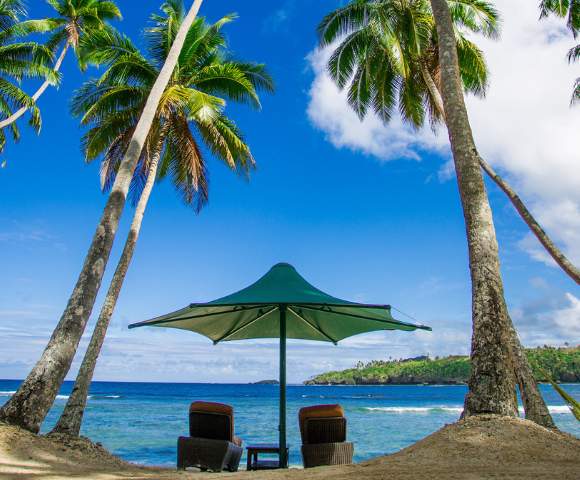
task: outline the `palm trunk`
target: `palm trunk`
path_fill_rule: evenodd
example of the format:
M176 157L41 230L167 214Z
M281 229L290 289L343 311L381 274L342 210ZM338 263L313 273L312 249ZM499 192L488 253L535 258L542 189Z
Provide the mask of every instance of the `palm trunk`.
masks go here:
M514 364L516 380L519 386L521 398L525 413L525 418L547 428L555 429L556 427L552 417L540 392L530 364L510 317L511 343L511 350L512 360Z
M446 0L431 0L439 39L439 55L442 73L442 94L446 115L446 119L466 226L472 287L472 311L473 329L471 351L471 369L463 416L490 413L512 416L518 415L515 400L515 385L510 352L511 339L509 318L504 297L497 243L492 215L464 102L463 93L459 72L456 45L451 18Z
M427 67L424 62L420 63L421 68L421 72L428 91L437 111L445 122L445 113L444 109L443 100L440 91Z
M526 418L548 428L555 428L555 425L539 389L526 355L510 317L508 317L511 339L511 357L514 368L514 373L519 387ZM438 88L427 68L422 63L422 74L436 108L441 116L445 121L445 116L442 97ZM545 234L512 189L500 178L478 154L478 160L483 169L500 187L504 185L518 201L534 223L547 238ZM508 198L512 199L512 195L508 194ZM520 210L512 200L516 209ZM524 221L530 225L523 215Z
M484 159L478 156L478 160L482 168L487 174L508 197L514 207L548 253L561 268L578 284L580 284L580 271L564 254L554 243L527 208L520 198L507 182L499 175L492 168ZM422 75L434 105L441 117L445 120L445 116L442 98L438 88L431 75L425 65L421 64Z
M81 272L63 315L41 357L16 392L0 410L0 419L12 424L18 425L33 432L38 432L41 424L47 414L70 367L93 307L110 253L133 173L155 116L159 102L176 65L187 34L195 18L203 0L194 0L193 4L180 27L163 67L152 88L126 153L121 163L112 189L87 255Z
M570 261L559 249L550 238L529 211L516 193L493 169L487 162L479 158L480 165L488 175L508 197L513 205L527 225L557 264L580 286L580 270L574 265Z
M146 207L155 181L159 158L159 152L157 152L151 161L146 182L138 202L122 254L118 263L97 322L70 396L58 421L51 433L67 434L73 436L79 435L90 386L98 357L102 347L112 315L114 310L128 269L134 253Z
M4 128L15 122L27 112L29 108L28 106L24 106L5 119L0 121L0 129ZM65 45L54 66L54 72L58 72L60 69L70 46L70 42L67 41ZM51 84L48 80L45 80L35 93L32 95L32 99L35 103Z

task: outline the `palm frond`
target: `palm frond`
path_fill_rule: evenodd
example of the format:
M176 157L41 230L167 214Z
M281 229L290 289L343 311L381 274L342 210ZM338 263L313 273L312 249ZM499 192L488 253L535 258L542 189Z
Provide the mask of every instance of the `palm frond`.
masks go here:
M148 85L153 85L157 75L157 70L144 58L140 56L132 54L128 54L119 57L104 73L100 78L100 82L113 84Z
M60 80L60 74L54 71L51 65L53 56L51 52L43 46L39 45L34 42L21 42L0 46L0 71L5 75L11 76L20 81L23 78L44 78L54 85L58 84Z
M375 58L372 64L373 68L373 74L374 92L372 100L373 111L386 123L390 121L397 99L396 93L399 87L399 77L396 71L393 67L388 56L384 55Z
M235 59L235 63L240 70L244 72L244 74L252 84L256 91L264 91L272 94L275 90L275 83L272 77L268 72L264 64L256 63L240 62Z
M20 0L2 0L0 3L0 32L6 30L10 28L19 21L21 17L25 17L27 14L26 8L24 2Z
M576 78L571 99L571 104L573 105L579 102L580 102L580 78Z
M169 125L167 139L169 146L161 161L160 179L166 172L170 172L174 186L181 196L184 203L193 207L196 212L200 211L207 202L208 198L208 187L207 170L201 150L197 142L191 132L186 117L176 115L169 119Z
M3 103L7 106L6 110L11 112L22 107L26 107L31 110L32 116L30 124L36 129L37 133L41 128L40 113L33 99L20 88L0 76L0 95L3 99Z
M317 28L320 44L324 46L328 45L341 38L354 32L364 28L368 22L368 19L372 16L371 11L374 6L372 1L366 0L357 0L349 2L346 6L339 8L325 16Z
M135 47L130 38L111 27L101 29L88 32L80 39L78 48L80 56L86 64L90 64L96 66L100 66L106 64L111 64L117 60L120 56L134 55L143 58L139 50Z
M223 26L233 21L237 18L237 14L230 14L223 17L212 25L206 25L203 18L198 18L189 31L179 58L179 65L194 68L199 68L209 64L214 59L222 53L226 45L226 40L221 30ZM199 27L195 25L199 21Z
M544 368L540 368L540 372L547 380L566 403L570 409L571 412L578 421L580 421L580 402L577 401L560 386Z
M461 77L464 88L467 92L480 96L485 96L488 79L488 69L482 51L472 42L461 36L457 41L457 50Z
M199 71L195 79L191 82L201 89L214 95L223 95L233 101L249 104L257 108L260 108L259 98L255 89L254 84L246 75L244 71L240 69L236 63L232 62L219 63L206 67Z
M148 91L129 85L117 85L109 86L104 92L102 91L98 98L90 107L86 108L85 112L81 119L81 124L97 123L104 120L111 114L131 111L133 112L141 110L147 98Z
M9 117L13 113L13 109L12 109L4 96L0 92L0 113L5 117ZM20 134L16 121L9 126L12 137L15 142L18 142L20 138ZM0 132L1 136L2 135L0 143L0 152L2 152L4 148L6 139L3 128Z
M328 71L330 75L340 88L343 89L350 80L356 69L358 63L367 51L371 50L374 42L374 38L369 28L364 28L352 33L345 38L333 52L328 63Z
M249 170L255 166L255 162L248 146L245 142L241 133L235 123L223 115L220 115L208 121L199 121L194 123L205 142L215 156L220 159L233 170L241 173L248 174Z
M500 16L493 4L484 0L448 0L449 7L453 22L456 26L460 26L474 33L480 33L486 37L495 38L499 37L501 23Z
M552 14L562 18L566 18L567 26L572 32L575 38L580 30L580 2L577 0L542 0L540 3L540 18L544 18Z
M569 50L567 54L567 59L569 63L571 63L577 61L580 57L580 44L579 44Z
M401 79L401 83L399 91L399 111L403 120L417 129L424 124L425 118L425 110L424 106L425 98L425 93L422 80L416 76Z
M351 107L357 114L361 120L365 117L368 108L372 103L374 95L374 89L373 80L370 74L370 68L365 64L359 64L353 77L348 90L348 102Z
M16 23L0 31L0 41L3 42L10 38L19 38L34 34L41 34L54 31L56 29L64 25L65 20L56 18L45 18L47 19L33 20L27 20Z
M93 161L105 152L117 137L123 132L127 130L128 126L134 127L136 124L136 119L140 115L140 111L121 111L110 115L96 126L90 129L82 138L81 145L87 162Z

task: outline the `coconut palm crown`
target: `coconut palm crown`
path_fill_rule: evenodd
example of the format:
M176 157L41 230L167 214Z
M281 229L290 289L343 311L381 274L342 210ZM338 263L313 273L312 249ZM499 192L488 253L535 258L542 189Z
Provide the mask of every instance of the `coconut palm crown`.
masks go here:
M38 20L29 20L22 22L18 25L18 31L21 35L33 33L49 33L50 36L44 47L55 53L60 47L61 51L53 66L53 75L59 71L70 47L74 49L81 69L86 68L87 64L79 54L78 45L81 38L106 27L109 20L121 18L121 14L114 2L105 0L47 0L48 4L53 8L57 16ZM11 126L30 109L33 109L33 119L37 101L53 82L47 77L45 80L27 102L23 102L21 107L4 118L0 118L0 130Z
M23 29L21 20L27 13L22 0L0 0L0 118L10 116L15 110L25 106L31 109L30 125L39 132L41 125L41 119L40 112L34 101L21 87L22 80L26 78L45 78L54 83L58 82L58 75L54 73L50 66L53 56L49 49L32 41L19 41L22 36L30 33L28 29ZM10 129L13 138L16 142L20 136L17 126L13 124ZM0 152L4 149L6 141L5 132L0 129Z
M202 18L195 20L188 34L177 65L161 100L154 123L134 174L131 189L133 200L137 199L146 180L149 162L153 155L161 155L158 178L170 177L185 202L199 211L207 200L207 180L204 150L208 150L234 170L247 173L254 166L254 159L237 126L224 113L227 100L245 103L260 108L257 90L273 91L273 82L262 64L242 62L231 58L226 49L226 41L222 33L222 27L233 20L236 15L228 15L210 25ZM111 29L100 31L81 42L81 49L89 62L108 66L102 76L87 82L75 93L72 104L72 113L81 117L81 122L89 128L82 141L86 161L102 158L101 175L103 189L108 189L111 185L152 86L163 63L185 14L181 0L172 0L162 4L162 14L152 16L153 26L145 31L149 56L143 55L128 38Z
M103 0L46 0L53 9L56 16L38 20L25 21L24 26L40 28L51 34L46 43L47 47L54 51L67 45L71 46L77 51L78 44L83 35L105 28L108 22L121 18L121 12L113 1ZM80 66L86 67L86 63L79 57Z
M440 88L440 78L436 28L428 0L353 0L346 5L328 14L319 25L318 30L321 47L332 45L334 50L328 64L328 71L339 88L348 88L348 102L362 119L370 108L387 123L397 108L405 121L416 127L423 125L427 114L433 124L443 120L442 104L438 100ZM484 96L488 78L486 65L481 51L466 35L471 32L493 37L498 34L498 12L484 0L448 0L453 19L458 51L461 77L465 91Z

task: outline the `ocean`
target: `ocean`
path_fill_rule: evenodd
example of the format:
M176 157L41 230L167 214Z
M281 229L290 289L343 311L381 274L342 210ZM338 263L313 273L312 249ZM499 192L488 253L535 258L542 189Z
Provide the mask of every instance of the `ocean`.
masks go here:
M235 408L235 429L246 445L252 443L277 442L278 408L278 386L272 385L224 384L127 383L113 382L93 382L81 434L105 445L108 450L126 460L146 465L175 466L177 437L188 433L188 406L194 399L230 403ZM290 465L301 465L299 433L297 419L298 410L303 406L338 402L344 407L348 422L348 438L355 443L355 462L400 450L460 417L466 386L421 385L413 386L314 386L290 385L287 392L288 404L288 441L290 445ZM561 429L580 437L580 423L575 419L556 392L550 386L542 385L541 389L557 424ZM55 422L66 401L73 383L66 382L42 429L47 432ZM0 404L4 403L17 388L20 382L12 380L0 380ZM568 384L563 387L577 399L580 399L580 384Z

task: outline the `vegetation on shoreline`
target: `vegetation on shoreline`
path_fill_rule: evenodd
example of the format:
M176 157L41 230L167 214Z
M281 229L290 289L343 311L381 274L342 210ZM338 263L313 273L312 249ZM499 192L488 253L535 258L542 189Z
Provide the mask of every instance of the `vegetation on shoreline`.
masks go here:
M340 371L334 371L321 374L307 380L304 384L313 385L324 385L328 384L339 385L398 384L465 384L470 374L469 356L449 356L440 358L419 357L389 361L374 361L364 364L360 362L353 368ZM541 382L548 381L543 371L547 373L557 382L580 382L580 346L560 348L545 346L525 350L536 379Z

